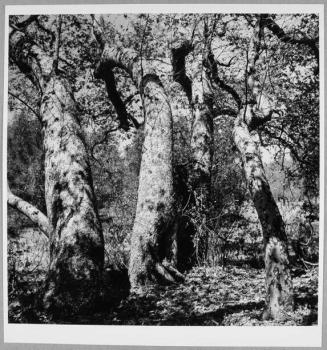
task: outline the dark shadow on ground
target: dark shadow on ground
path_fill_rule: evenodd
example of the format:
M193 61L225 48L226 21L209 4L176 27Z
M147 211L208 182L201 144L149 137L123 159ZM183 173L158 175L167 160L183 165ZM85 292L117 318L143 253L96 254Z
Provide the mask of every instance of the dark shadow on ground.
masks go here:
M187 275L184 283L177 285L152 288L143 295L129 295L129 285L127 271L106 270L103 292L97 303L86 313L75 315L69 315L55 319L50 319L36 308L35 301L37 294L36 287L30 283L19 285L22 290L17 304L12 303L10 318L10 322L21 323L95 324L104 325L163 325L172 326L176 325L193 326L264 325L280 325L276 322L272 323L260 320L264 307L264 271L251 268L228 267L226 268L199 268L192 271ZM294 323L289 325L302 325L309 326L317 323L318 306L317 283L317 271L312 270L298 273L294 280L295 304Z

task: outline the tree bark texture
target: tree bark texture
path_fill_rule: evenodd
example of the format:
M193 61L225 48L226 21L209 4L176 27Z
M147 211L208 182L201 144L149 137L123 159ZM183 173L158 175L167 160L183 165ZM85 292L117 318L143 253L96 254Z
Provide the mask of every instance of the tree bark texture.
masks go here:
M293 290L289 262L287 247L287 239L284 222L271 192L260 156L260 150L250 134L247 124L243 120L243 111L242 109L235 123L233 134L234 141L241 155L245 175L247 182L248 188L262 226L264 240L265 260L266 282L266 309L264 313L264 318L271 318L278 319L287 317L287 312L292 311L294 303L293 300Z
M102 78L108 83L107 74L108 70L117 67L123 69L128 73L140 92L145 113L144 139L139 180L138 197L135 220L132 232L129 268L129 277L132 291L140 292L157 283L175 282L183 276L173 267L163 261L167 253L165 247L171 238L170 230L172 229L174 221L174 207L172 157L172 115L166 92L152 66L137 55L135 51L119 47L113 47L106 43L98 66L96 70L96 76Z
M57 23L56 48L54 57L50 56L29 37L28 29L24 27L25 33L13 31L10 41L10 52L11 58L22 72L36 87L41 97L40 114L44 137L43 141L45 156L45 190L47 215L51 231L49 235L50 241L50 265L45 287L44 302L46 308L57 313L70 313L75 312L91 305L99 293L104 259L104 244L102 230L97 211L90 167L87 151L78 117L78 113L70 84L58 67L59 58L61 21L60 16ZM27 25L37 20L37 16L30 16L31 20L27 21ZM24 204L25 214L28 207ZM21 210L23 204L19 202ZM34 214L40 217L39 213Z
M27 202L21 198L13 194L8 185L7 196L7 201L9 205L17 210L29 218L33 223L37 225L40 230L49 238L52 231L52 227L49 220L46 215L41 212L41 211L31 204Z
M196 75L195 82L193 85L186 73L185 62L186 57L194 48L192 44L186 40L175 42L172 49L172 57L173 79L181 86L182 90L178 94L185 94L189 102L192 118L191 139L190 143L191 155L188 178L188 187L189 199L187 204L191 219L193 225L188 225L193 247L193 252L188 241L185 245L186 250L197 258L201 260L206 256L207 248L207 236L208 231L207 222L211 180L211 173L213 150L213 115L212 110L213 100L211 83L209 79L208 71L206 68L208 64L208 57L211 53L211 42L208 36L208 29L205 25L204 32L205 39L202 55L202 64L201 69ZM183 240L186 241L185 233L185 220L182 221L180 236L184 236ZM185 256L184 259L193 260L191 256ZM194 237L194 227L197 231Z
M250 50L248 59L247 76L247 91L250 97L246 96L246 104L239 112L234 124L233 135L235 144L241 155L243 166L248 188L262 226L265 256L266 288L266 308L263 315L265 319L271 318L278 319L287 317L287 312L292 311L294 306L292 281L290 271L287 243L287 239L284 222L271 192L265 173L260 154L260 151L250 132L271 118L273 109L268 97L262 91L259 80L257 76L256 65L260 57L261 47L261 42L263 35L263 31L262 16L259 15L254 29L254 33L250 45Z
M41 114L44 133L46 206L49 219L54 228L50 237L50 249L51 259L47 283L47 292L44 298L47 307L68 308L74 305L79 308L90 306L99 291L104 258L104 245L102 231L96 206L95 198L89 161L84 139L77 115L76 106L69 84L64 78L53 76L46 85L41 104Z
M173 143L175 158L173 161L174 185L174 192L176 204L176 219L173 230L171 232L171 238L167 250L167 256L171 262L178 270L183 272L192 268L196 262L196 256L194 243L195 231L195 226L189 214L194 203L189 181L190 164L188 163L189 159L188 154L186 160L180 154L182 147L189 147L191 138L192 125L194 117L192 105L187 95L180 82L176 82L170 86L169 98L173 117L173 122L176 129L174 132L175 137ZM179 136L181 132L183 137Z
M172 227L174 203L172 169L172 119L170 107L163 88L158 80L151 77L144 83L143 100L146 116L144 131L145 135L142 156L139 180L138 199L135 220L132 234L129 272L131 287L146 286L155 282L160 281L161 267L159 263L163 257L162 246L161 242L165 242L165 237Z
M195 212L193 216L197 231L196 243L197 255L199 262L206 257L208 249L208 219L210 203L211 176L213 153L213 90L211 82L211 60L213 56L211 49L211 39L208 26L205 21L204 28L204 45L202 55L202 67L196 79L197 83L193 85L193 108L194 120L192 128L191 142L192 166L189 181L191 190L193 193L193 200Z

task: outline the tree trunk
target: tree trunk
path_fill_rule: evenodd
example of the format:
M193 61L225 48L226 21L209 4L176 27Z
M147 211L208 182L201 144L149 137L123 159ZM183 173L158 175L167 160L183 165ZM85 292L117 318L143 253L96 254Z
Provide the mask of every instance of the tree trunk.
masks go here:
M173 78L182 88L190 104L190 108L193 117L193 121L190 146L191 150L191 163L189 169L188 187L189 197L188 204L192 225L186 225L189 227L188 231L193 235L188 238L192 239L194 248L192 252L188 241L185 246L188 253L196 256L198 262L203 262L206 258L208 247L208 213L210 192L213 149L213 96L208 67L210 64L210 59L212 55L211 48L211 40L206 22L204 25L204 46L202 49L202 62L201 71L197 72L193 85L186 73L185 62L186 57L194 48L190 41L184 40L175 42L172 49ZM182 224L180 235L184 236L186 231ZM185 256L186 260L190 259L192 261L189 256Z
M178 137L174 141L174 146L177 150L173 152L178 155L174 161L174 182L177 207L180 209L176 216L176 220L174 228L172 232L171 247L172 257L171 259L179 271L185 271L190 269L196 264L196 254L194 240L196 232L194 222L189 214L194 204L192 191L190 187L189 174L190 170L189 162L190 158L186 158L187 162L180 156L180 148L190 147L190 142L193 129L194 113L192 99L192 82L186 73L185 61L188 55L194 48L189 40L181 39L177 39L172 45L171 54L172 72L174 83L170 91L170 98L174 124L182 130L183 136L180 140L184 141L184 145L180 143ZM179 130L177 128L177 135Z
M44 136L45 164L45 184L46 204L48 216L53 228L50 238L50 265L47 283L47 291L44 298L47 307L59 312L73 312L91 306L99 291L104 258L104 242L96 205L89 160L82 132L77 115L76 106L69 84L64 78L53 76L46 85L41 104L41 115L43 124Z
M213 141L213 116L208 106L208 102L202 102L195 105L193 129L191 140L192 162L192 167L189 180L192 193L193 204L196 211L193 216L194 223L197 230L196 238L197 242L195 242L197 259L201 262L205 260L208 248L208 215L210 192L213 149L212 145Z
M11 33L10 46L10 54L13 61L21 71L36 87L42 97L40 108L40 115L43 127L45 160L45 190L47 213L51 228L50 241L50 264L45 286L44 303L46 308L55 316L61 314L71 314L87 308L93 305L94 301L99 294L104 260L104 243L102 231L97 211L90 166L87 151L77 113L76 105L70 84L58 67L60 42L61 20L60 15L57 20L56 47L54 55L50 56L39 46L33 41L28 40L29 36L15 30ZM24 29L29 35L27 25L36 20L38 16L30 16Z
M272 318L277 319L284 319L293 308L293 291L287 247L287 237L285 231L285 226L277 205L270 190L269 184L266 178L260 155L260 151L256 143L253 139L246 124L243 119L244 110L242 109L235 122L233 133L234 141L242 157L243 167L248 187L262 226L264 241L265 261L266 283L266 309L263 315L264 319Z
M189 149L191 137L193 118L193 110L187 95L179 82L172 84L169 95L170 104L173 116L174 129L174 153L175 157L173 161L174 185L174 192L176 204L175 224L174 228L171 232L171 238L167 247L167 256L172 263L178 270L183 272L191 269L196 264L196 255L194 243L195 233L195 226L191 218L190 213L194 204L192 192L190 187L189 178L189 172L190 168L189 161L189 154L185 156L181 155L181 149Z
M107 42L103 49L102 56L95 72L95 76L102 79L108 84L112 83L112 79L108 79L108 70L118 67L125 70L129 75L139 90L145 112L144 139L139 180L138 198L135 218L132 232L129 271L131 290L140 294L151 285L159 283L172 283L184 278L172 265L163 260L167 253L165 247L171 236L170 231L174 223L174 200L172 162L172 117L171 110L165 90L152 65L144 59L142 60L135 51L118 46L110 46ZM107 87L108 92L114 87ZM121 112L116 108L117 113Z
M213 152L213 91L211 73L213 54L211 48L211 38L209 29L206 21L204 21L204 45L202 53L202 63L201 72L199 72L200 77L198 84L193 84L193 100L194 120L192 130L191 142L192 162L192 168L190 172L190 187L193 194L193 198L195 213L193 216L197 231L196 243L197 257L200 264L206 260L208 249L208 235L209 231L208 220L210 201L211 176ZM213 23L213 30L215 25Z
M132 233L129 272L131 287L135 290L162 281L162 278L173 281L173 277L160 263L165 254L164 249L164 243L167 235L172 227L173 219L174 201L172 167L172 117L170 107L165 92L158 79L153 75L144 81L143 96L143 103L145 111L144 141L139 180L138 199L135 219Z

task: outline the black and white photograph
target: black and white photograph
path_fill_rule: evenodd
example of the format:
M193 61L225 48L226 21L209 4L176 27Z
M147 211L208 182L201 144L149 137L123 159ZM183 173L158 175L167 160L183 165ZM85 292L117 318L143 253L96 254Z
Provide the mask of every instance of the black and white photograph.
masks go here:
M125 4L118 10L95 5L87 7L37 7L11 6L6 15L6 49L5 66L3 187L4 199L4 274L5 294L4 317L8 326L35 325L42 331L43 325L142 326L179 330L200 326L213 332L237 326L241 331L290 329L321 332L323 227L321 218L323 206L323 126L321 82L323 65L322 54L321 7L297 6L283 13L279 8L224 7L182 6L183 12L170 5L165 9L144 4L143 8Z

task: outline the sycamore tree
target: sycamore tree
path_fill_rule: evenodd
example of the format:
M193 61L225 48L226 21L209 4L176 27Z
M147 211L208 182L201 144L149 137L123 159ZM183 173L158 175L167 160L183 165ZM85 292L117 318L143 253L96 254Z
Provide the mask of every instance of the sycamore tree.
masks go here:
M165 96L166 107L161 107L161 112L172 106L173 120L183 114L188 114L189 125L183 127L189 140L186 161L188 168L185 191L189 194L186 206L196 208L189 212L190 221L196 224L197 239L202 241L202 250L206 250L206 232L210 231L207 217L208 213L212 170L214 121L219 115L234 118L233 140L241 156L248 188L262 226L264 241L267 295L265 317L280 318L293 309L293 294L284 222L271 192L262 163L258 141L258 135L262 138L263 132L266 143L276 144L276 134L274 127L289 123L290 116L287 112L294 108L290 101L296 99L296 93L289 95L279 87L276 94L272 69L286 80L294 81L292 74L283 72L285 67L277 63L280 56L289 55L285 60L288 67L297 66L298 74L295 80L297 93L304 93L309 87L300 84L300 75L304 73L311 80L316 81L319 68L317 25L316 15L286 16L264 15L140 15L130 17L130 27L124 29L126 33L117 31L114 37L105 34L110 18L101 17L95 20L99 45L103 51L98 65L103 70L97 75L105 81L108 94L121 120L132 120L117 101L117 92L114 80L119 73L114 68L126 70L141 95L145 116L145 137L142 164L150 157L153 161L160 153L160 146L147 141L152 137L148 131L149 109L143 86L150 78L163 85L162 90L152 89L156 103ZM157 279L152 271L159 270L161 245L174 229L163 230L159 213L154 214L153 224L142 227L152 210L159 209L155 205L160 199L160 187L156 192L154 184L163 182L156 172L151 178L146 166L140 168L139 202L134 226L130 265L130 278L134 287L154 283ZM285 130L286 137L280 138L278 146L289 149L296 156L300 152L311 158L317 156L317 147L312 150L304 146L297 153L294 138L304 141L304 130L308 128L300 122L296 130ZM315 117L311 137L317 138L317 104L309 107L307 103L305 109L314 108L303 120ZM168 210L164 216L165 227L169 227L171 218ZM145 192L153 198L146 207L143 197ZM156 112L157 128L165 119ZM142 278L134 279L135 270L142 271ZM168 184L171 180L171 169L168 175L164 172ZM166 165L171 167L171 155L168 155ZM148 171L146 187L143 182ZM268 138L272 133L274 142ZM161 145L168 144L163 139ZM293 53L291 58L287 49ZM287 22L286 30L282 25ZM160 137L167 135L162 132Z
M191 267L196 262L205 263L209 255L208 237L216 233L212 220L225 199L214 197L224 195L220 181L232 183L236 179L223 179L228 170L223 168L221 158L240 157L245 181L262 227L266 272L266 307L263 318L284 318L293 307L293 292L288 255L288 246L284 222L270 188L261 157L261 146L271 146L274 152L290 152L297 168L292 175L304 179L307 195L317 194L319 148L318 77L319 68L318 19L316 15L152 14L116 15L44 16L16 17L11 18L10 51L13 90L11 97L17 103L29 102L26 108L40 120L43 130L46 215L9 191L8 203L29 217L49 236L52 256L46 299L55 295L92 293L99 288L103 257L103 241L91 173L91 161L98 174L112 170L111 153L105 154L103 146L109 139L121 143L121 135L138 134L143 143L139 167L137 198L134 221L130 236L129 279L133 291L142 292L159 283L175 283L184 279L180 272ZM223 139L235 143L234 154L227 154ZM23 91L14 75L21 77L28 88ZM101 173L95 165L102 161ZM73 287L67 285L66 272ZM229 185L230 191L241 191ZM89 287L80 289L85 282Z
M30 16L26 18L11 16L10 21L10 64L15 73L10 74L13 79L29 80L28 90L30 95L29 109L34 111L42 126L44 161L44 177L46 214L21 198L12 193L8 186L8 204L30 218L50 240L50 265L45 288L44 301L46 308L60 312L90 307L96 298L100 288L104 254L102 229L97 210L89 158L81 125L79 109L74 96L73 85L68 73L65 51L72 46L67 33L75 23L62 16ZM17 99L24 101L20 90Z

